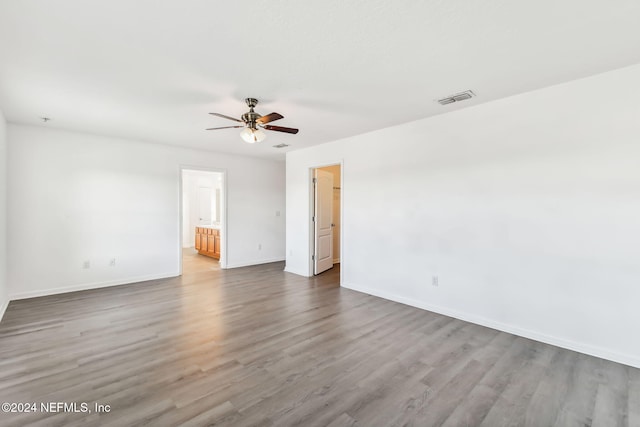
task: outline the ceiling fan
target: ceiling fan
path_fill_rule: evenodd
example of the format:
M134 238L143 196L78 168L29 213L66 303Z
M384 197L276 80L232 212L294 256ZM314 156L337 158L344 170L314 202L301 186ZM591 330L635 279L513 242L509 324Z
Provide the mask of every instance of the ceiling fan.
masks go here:
M249 111L245 113L238 119L218 113L209 113L209 114L242 123L244 125L229 126L205 129L208 130L213 130L233 128L244 128L240 134L241 138L248 143L253 143L262 141L266 136L262 129L288 133L293 134L297 134L299 129L269 125L267 123L284 118L280 113L273 112L265 116L262 116L254 111L254 107L258 104L258 100L254 98L246 98L245 101L249 108Z

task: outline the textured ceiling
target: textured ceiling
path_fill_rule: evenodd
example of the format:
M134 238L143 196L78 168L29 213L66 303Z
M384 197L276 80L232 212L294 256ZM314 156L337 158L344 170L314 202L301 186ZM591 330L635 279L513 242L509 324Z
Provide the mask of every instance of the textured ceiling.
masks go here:
M284 152L407 122L640 62L640 3L636 0L605 1L565 0L511 1L442 0L402 1L360 0L215 2L208 0L114 0L99 2L80 0L4 0L0 2L0 107L9 121L269 158L284 158ZM259 98L258 113L280 112L285 118L273 124L301 128L298 136L271 132L263 143L252 145L242 142L237 128L206 132L204 128L234 124L207 114L214 111L237 117L247 110L243 99L249 96ZM463 103L440 107L434 100L470 88L479 96ZM38 120L42 115L54 118L46 125ZM279 150L271 147L281 142L292 146Z

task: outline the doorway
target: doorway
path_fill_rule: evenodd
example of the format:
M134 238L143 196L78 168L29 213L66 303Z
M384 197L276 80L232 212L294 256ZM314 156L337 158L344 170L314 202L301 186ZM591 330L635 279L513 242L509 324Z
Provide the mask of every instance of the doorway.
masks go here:
M336 264L340 264L341 250L341 207L342 193L341 164L326 166L312 169L312 183L313 187L312 200L313 204L312 215L312 243L313 249L312 254L313 274L317 275L333 268Z
M181 167L180 172L180 208L181 212L180 255L180 274L205 270L226 268L226 173L222 170Z

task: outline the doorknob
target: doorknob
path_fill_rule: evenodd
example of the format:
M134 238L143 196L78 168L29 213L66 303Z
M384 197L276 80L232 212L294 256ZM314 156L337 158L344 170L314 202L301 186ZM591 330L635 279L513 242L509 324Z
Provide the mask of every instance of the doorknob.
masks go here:
M332 222L331 227L335 227L335 224L333 223Z

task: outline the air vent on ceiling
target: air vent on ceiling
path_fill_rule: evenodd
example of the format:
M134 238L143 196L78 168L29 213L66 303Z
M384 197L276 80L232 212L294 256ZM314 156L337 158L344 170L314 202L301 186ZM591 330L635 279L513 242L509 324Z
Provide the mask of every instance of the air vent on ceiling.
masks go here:
M468 91L461 92L445 98L439 99L438 101L441 105L445 105L466 100L471 98L475 96L474 92L470 90L466 90Z
M280 143L282 144L275 145L272 147L277 148L282 148L287 147L290 145L288 144Z

